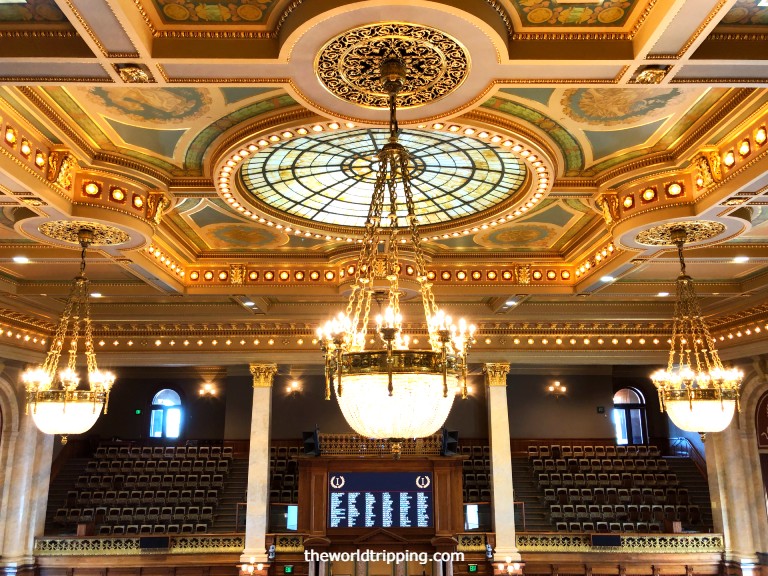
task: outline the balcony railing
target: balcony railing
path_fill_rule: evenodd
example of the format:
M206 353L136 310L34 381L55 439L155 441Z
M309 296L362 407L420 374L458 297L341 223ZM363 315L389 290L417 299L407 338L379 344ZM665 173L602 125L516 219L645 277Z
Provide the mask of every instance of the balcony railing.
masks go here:
M35 540L35 556L91 556L114 555L138 555L161 551L165 554L185 554L242 553L245 546L244 536L240 534L223 534L219 535L176 535L168 536L168 548L156 549L141 549L141 537L137 536L121 537L40 537Z

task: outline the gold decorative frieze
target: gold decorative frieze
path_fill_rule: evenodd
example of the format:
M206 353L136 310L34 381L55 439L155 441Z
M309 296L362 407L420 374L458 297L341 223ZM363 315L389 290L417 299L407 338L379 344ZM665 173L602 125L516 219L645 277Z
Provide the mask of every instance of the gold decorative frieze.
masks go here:
M275 537L275 553L304 553L303 536L301 535L287 534L277 534Z
M651 246L672 246L674 243L671 238L671 234L672 230L681 228L685 230L686 234L685 242L689 244L693 243L700 242L714 238L725 232L726 228L722 223L713 221L701 220L690 221L669 222L644 230L637 234L636 241L640 244Z
M359 457L392 457L392 441L388 440L366 438L356 434L337 434L321 433L319 437L321 450L324 455L345 455ZM397 440L401 445L401 455L439 455L442 445L442 434L438 433L424 438Z
M77 159L67 151L55 151L50 153L48 160L48 169L46 174L48 181L66 190L71 190L75 174L79 166Z
M43 235L53 239L77 245L79 245L78 235L78 231L84 228L90 228L93 232L93 237L92 246L122 244L126 242L130 239L129 235L121 229L94 222L74 220L70 221L64 220L59 220L55 221L49 221L40 225L38 229Z
M470 68L469 53L456 39L436 29L412 24L392 22L364 26L350 30L338 36L325 45L316 58L315 67L319 79L330 92L339 98L363 107L378 108L389 108L388 95L382 90L379 72L382 60L394 56L409 62L405 88L398 96L398 108L409 108L418 106L440 99L460 86L468 74Z
M592 547L590 534L517 534L516 543L518 550L523 553L528 552L602 552L634 554L643 552L652 553L720 553L724 552L724 540L721 534L675 534L653 535L620 535L621 545L614 547Z
M139 537L104 538L94 537L40 537L35 539L34 556L90 556L139 555L147 553L141 549ZM223 553L241 553L245 545L244 535L170 535L167 554L200 554Z
M458 542L457 547L457 551L462 552L480 552L485 553L487 549L486 547L487 543L486 535L483 533L468 533L464 534L458 534L457 537Z

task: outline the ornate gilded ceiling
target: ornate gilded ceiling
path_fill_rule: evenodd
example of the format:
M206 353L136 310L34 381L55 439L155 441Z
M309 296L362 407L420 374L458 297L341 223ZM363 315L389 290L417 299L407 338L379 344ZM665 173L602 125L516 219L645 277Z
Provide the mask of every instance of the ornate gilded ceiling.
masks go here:
M0 326L13 339L0 343L8 357L32 358L59 311L79 255L61 236L77 222L90 222L115 240L93 249L92 279L103 298L94 302L101 347L114 362L175 362L186 349L186 362L229 363L266 356L292 362L320 363L320 355L311 344L315 326L339 308L349 287L388 115L376 79L379 59L393 52L408 60L410 79L400 103L401 140L413 157L413 183L430 280L445 307L480 324L476 359L563 362L661 361L673 305L666 296L675 279L676 254L663 245L663 232L682 222L706 222L710 234L695 238L686 260L727 354L742 354L761 344L756 331L748 343L731 333L735 316L752 326L768 321L764 302L768 279L768 70L763 53L767 9L754 0L606 0L589 4L550 0L486 0L464 3L340 0L321 9L308 0L189 2L177 0L29 0L0 4ZM417 282L406 266L401 279L404 312L418 319ZM575 342L552 357L556 338ZM612 344L610 354L600 350L597 340Z

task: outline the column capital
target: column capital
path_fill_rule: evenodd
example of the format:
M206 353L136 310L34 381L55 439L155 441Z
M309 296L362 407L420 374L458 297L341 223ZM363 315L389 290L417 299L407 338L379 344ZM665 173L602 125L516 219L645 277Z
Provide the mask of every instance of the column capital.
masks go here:
M251 363L249 366L250 372L253 376L253 388L271 388L273 383L274 376L277 372L277 364L271 364Z
M486 377L486 382L488 386L507 386L506 377L510 370L510 363L485 363L483 367L483 371Z

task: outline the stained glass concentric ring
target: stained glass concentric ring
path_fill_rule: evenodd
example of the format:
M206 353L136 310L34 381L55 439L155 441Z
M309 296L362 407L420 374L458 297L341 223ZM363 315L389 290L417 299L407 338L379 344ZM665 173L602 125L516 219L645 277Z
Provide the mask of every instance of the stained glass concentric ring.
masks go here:
M388 132L382 129L357 129L348 131L302 137L283 142L257 152L244 163L240 172L242 184L253 197L271 207L291 215L327 225L363 228L372 197L377 171L376 152L387 142ZM416 213L422 226L442 223L472 215L498 205L516 194L525 183L526 167L512 152L491 146L479 140L454 134L419 130L404 130L400 136L400 141L410 153L412 161L411 182Z

